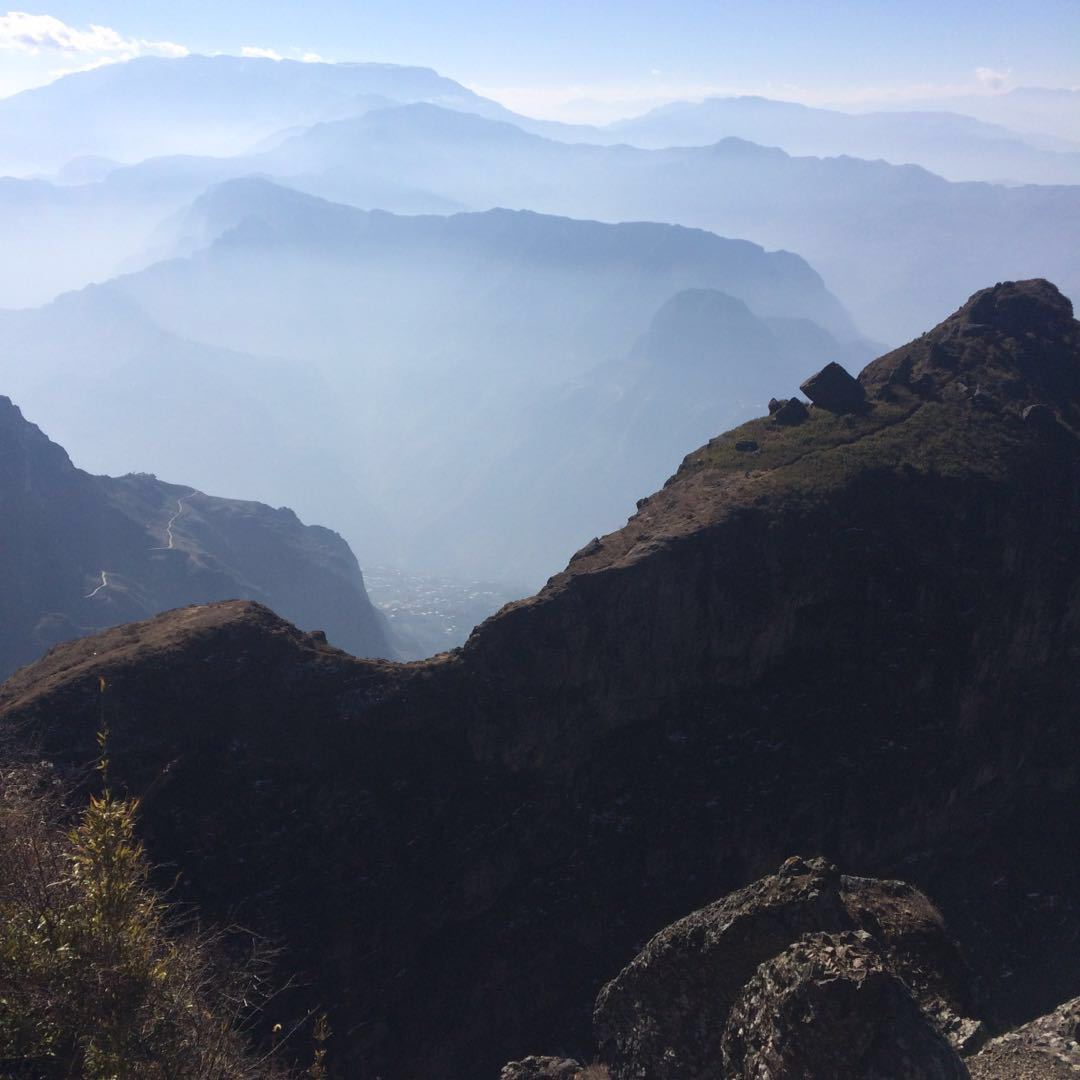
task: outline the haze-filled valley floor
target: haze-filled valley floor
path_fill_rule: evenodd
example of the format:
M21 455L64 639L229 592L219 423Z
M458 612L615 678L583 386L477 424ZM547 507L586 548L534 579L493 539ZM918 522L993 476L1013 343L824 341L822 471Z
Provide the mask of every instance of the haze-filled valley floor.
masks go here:
M693 84L669 93L659 66L621 109L584 91L529 115L527 87L464 82L427 67L330 61L301 45L198 55L157 35L149 6L137 37L18 11L0 15L0 87L34 64L35 84L0 99L0 1043L0 1080L353 1080L944 1080L1065 1077L1080 1069L1076 833L1080 618L1080 89L1025 86L987 66L968 84L831 100L776 75L776 97ZM66 74L41 67L54 50L73 62Z

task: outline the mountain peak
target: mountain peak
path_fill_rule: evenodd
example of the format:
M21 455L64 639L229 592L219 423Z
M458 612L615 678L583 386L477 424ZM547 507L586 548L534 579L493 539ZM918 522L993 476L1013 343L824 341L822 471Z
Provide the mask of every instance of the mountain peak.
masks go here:
M29 473L34 468L42 469L43 475L53 476L73 472L74 468L65 450L52 441L37 426L26 419L17 405L8 396L0 395L0 477L20 475L23 487L27 486Z
M1041 279L1002 282L973 294L956 312L922 337L876 360L865 369L859 379L871 394L888 396L891 390L904 386L926 399L975 394L986 404L1016 412L1035 403L1053 404L1064 411L1080 413L1080 324L1073 317L1072 303L1051 282Z
M1054 284L1044 279L1039 278L1017 282L1008 281L977 291L949 321L989 325L1014 336L1030 333L1046 334L1067 333L1074 328L1072 303Z

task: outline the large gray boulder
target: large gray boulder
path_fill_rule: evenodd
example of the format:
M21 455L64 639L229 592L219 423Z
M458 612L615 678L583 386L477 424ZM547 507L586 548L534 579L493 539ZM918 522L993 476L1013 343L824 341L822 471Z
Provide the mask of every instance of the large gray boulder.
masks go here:
M800 385L800 389L815 405L836 413L848 413L860 411L865 405L865 392L861 384L837 362L831 362Z

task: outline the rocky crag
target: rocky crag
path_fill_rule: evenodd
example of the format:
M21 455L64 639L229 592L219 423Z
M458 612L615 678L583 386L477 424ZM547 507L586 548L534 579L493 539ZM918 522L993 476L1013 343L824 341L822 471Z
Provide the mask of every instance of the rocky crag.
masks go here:
M261 601L304 627L324 630L335 644L365 656L391 655L384 623L368 599L355 557L342 538L326 528L303 525L293 512L248 501L218 498L141 473L119 477L93 476L75 467L65 451L25 419L9 398L0 399L0 676L33 659L53 644L182 605L240 597Z
M541 1048L569 1059L590 1053L593 999L656 929L764 875L794 850L821 852L852 875L903 880L934 898L970 967L971 1006L934 991L960 1020L977 1018L991 1037L1031 1021L1078 992L1076 733L1080 636L1080 329L1064 296L1043 280L987 288L931 332L870 364L857 379L863 394L752 421L696 450L620 531L591 542L540 593L493 616L459 652L409 666L353 660L253 604L233 603L177 611L59 648L0 689L0 719L59 766L92 758L105 676L113 774L146 799L143 824L154 857L180 866L182 887L212 917L239 915L283 943L282 970L298 971L331 1013L336 1069L357 1077L480 1077ZM904 997L887 941L863 942L842 887L834 921L807 930L827 935L774 969L747 968L743 993L801 995L827 966L872 971L897 1030L929 1031Z

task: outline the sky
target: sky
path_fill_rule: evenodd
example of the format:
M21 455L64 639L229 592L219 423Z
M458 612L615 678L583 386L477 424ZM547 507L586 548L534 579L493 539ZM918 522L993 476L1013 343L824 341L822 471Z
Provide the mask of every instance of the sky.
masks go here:
M996 91L1019 85L1080 87L1080 0L901 0L622 0L430 0L387 2L356 0L136 0L52 0L44 6L0 14L0 96L46 82L68 71L146 54L229 53L337 61L378 61L429 66L521 111L567 119L605 119L667 100L704 97L711 93L754 93L810 103L873 103Z

